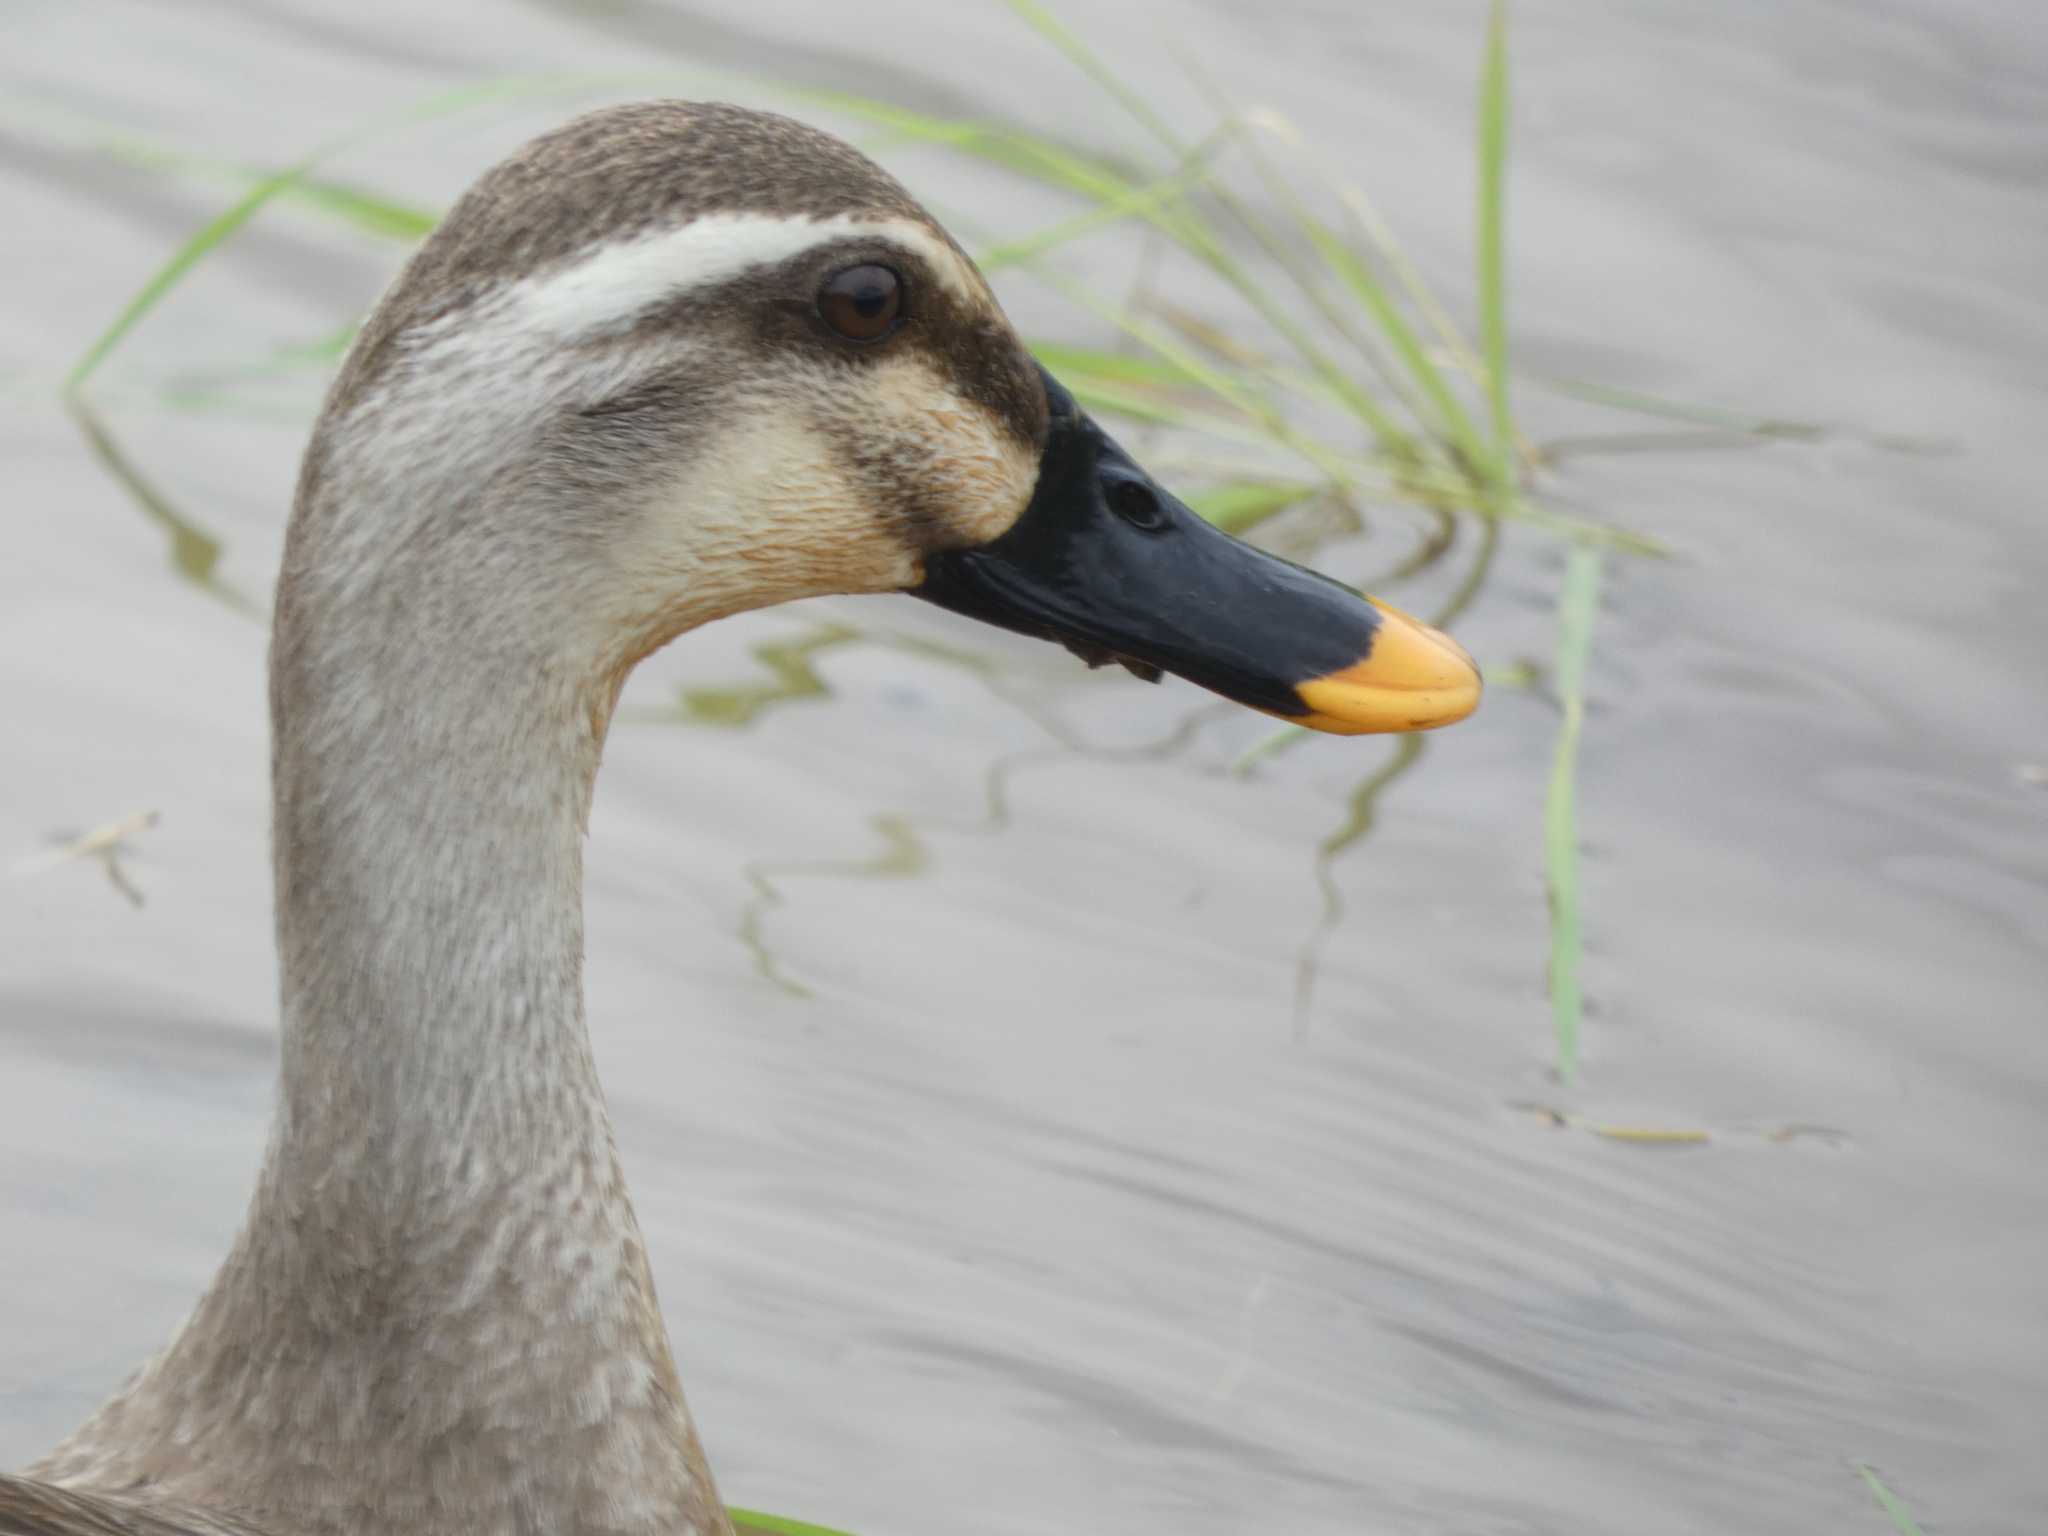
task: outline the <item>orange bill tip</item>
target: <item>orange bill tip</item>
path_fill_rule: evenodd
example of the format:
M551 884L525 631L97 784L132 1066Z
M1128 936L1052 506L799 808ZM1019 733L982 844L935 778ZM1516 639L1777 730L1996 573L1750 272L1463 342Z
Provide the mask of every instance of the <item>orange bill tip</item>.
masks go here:
M1380 616L1368 654L1346 667L1295 685L1305 711L1292 717L1299 725L1324 732L1347 735L1435 729L1465 719L1477 707L1482 691L1482 676L1469 655L1450 636L1378 600L1368 599Z

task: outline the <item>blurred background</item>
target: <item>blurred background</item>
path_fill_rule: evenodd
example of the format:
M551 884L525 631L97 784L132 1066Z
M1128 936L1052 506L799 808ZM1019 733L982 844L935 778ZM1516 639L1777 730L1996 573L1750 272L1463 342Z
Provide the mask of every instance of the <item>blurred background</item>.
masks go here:
M686 1384L727 1498L863 1533L1839 1532L2037 1533L2048 1524L2048 1118L2048 555L2036 452L2048 408L2048 19L2023 0L1529 0L1362 7L1348 0L733 4L733 0L14 1L0 17L0 453L7 534L0 589L0 1467L32 1460L171 1333L234 1233L260 1152L276 1062L263 677L266 607L299 449L351 329L440 210L501 153L580 109L647 95L717 96L790 112L845 134L896 171L986 264L1018 326L1139 455L1219 522L1453 627L1492 683L1473 721L1425 740L1305 739L1171 680L1157 689L894 597L796 605L694 633L639 669L610 742L588 853L590 1018Z

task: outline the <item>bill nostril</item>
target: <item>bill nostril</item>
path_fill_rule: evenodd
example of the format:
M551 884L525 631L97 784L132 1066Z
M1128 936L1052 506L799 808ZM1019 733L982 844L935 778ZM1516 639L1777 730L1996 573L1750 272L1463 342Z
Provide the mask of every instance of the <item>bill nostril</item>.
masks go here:
M1112 509L1129 522L1140 529L1151 531L1163 528L1167 520L1165 511L1152 487L1140 480L1118 477L1109 483L1106 494Z

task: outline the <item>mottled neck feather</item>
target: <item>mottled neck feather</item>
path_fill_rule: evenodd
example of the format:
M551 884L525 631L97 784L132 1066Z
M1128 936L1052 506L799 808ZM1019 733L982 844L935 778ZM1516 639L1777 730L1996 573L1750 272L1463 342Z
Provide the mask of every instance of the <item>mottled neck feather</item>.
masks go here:
M351 562L343 542L406 526L405 511L358 504L310 471L288 547L272 653L276 856L283 1001L282 1089L268 1155L244 1230L212 1287L173 1346L39 1469L71 1486L139 1490L240 1514L285 1533L726 1533L727 1525L684 1405L590 1051L582 1004L581 842L617 669L537 618L513 578L465 579L460 538L399 558Z

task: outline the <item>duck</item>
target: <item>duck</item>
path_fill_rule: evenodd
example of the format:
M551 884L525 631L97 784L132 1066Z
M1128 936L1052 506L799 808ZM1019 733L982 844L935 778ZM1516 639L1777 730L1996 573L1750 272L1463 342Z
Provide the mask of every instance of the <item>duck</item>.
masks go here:
M276 591L268 668L281 1056L272 1126L244 1223L211 1284L167 1347L25 1474L0 1476L0 1533L41 1536L735 1536L686 1403L592 1054L582 991L584 836L601 753L621 690L637 662L692 629L741 612L819 595L898 593L1155 678L1168 672L1248 707L1338 735L1434 728L1472 712L1480 674L1456 642L1391 607L1216 530L1145 472L1026 349L974 262L894 177L836 136L788 118L729 104L662 101L611 107L557 127L486 172L410 259L360 330L313 427L294 493Z

